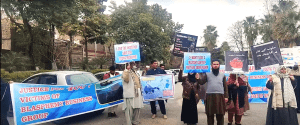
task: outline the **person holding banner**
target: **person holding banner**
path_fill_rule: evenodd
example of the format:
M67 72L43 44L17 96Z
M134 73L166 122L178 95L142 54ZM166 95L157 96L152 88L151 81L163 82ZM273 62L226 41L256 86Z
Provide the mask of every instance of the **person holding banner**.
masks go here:
M161 74L165 74L167 73L163 70L159 68L158 67L158 62L156 60L152 60L154 61L151 61L151 69L147 71L146 75L152 75ZM165 106L164 101L165 100L157 100L159 104L162 115L163 113L163 118L166 119L167 119ZM152 115L152 119L154 119L156 116L156 107L155 105L156 101L150 101Z
M138 74L136 69L137 69L135 62L130 62L130 65L127 66L122 75L123 83L123 95L124 101L123 106L123 110L125 110L125 114L126 120L127 125L134 125L139 124L139 120L140 108L144 107L143 106L143 99L141 93L141 86L140 75Z
M113 66L112 66L108 69L110 69L110 72L105 74L103 77L103 80L107 79L111 77L113 77L119 75L119 74L120 73L116 72L115 71L116 68ZM117 117L116 113L115 112L116 108L117 110L118 105L114 105L116 106L109 107L108 110L108 117Z
M1 125L9 125L9 123L7 119L7 114L11 100L10 89L10 85L1 78Z
M207 83L206 94L206 99L205 108L207 116L207 124L210 125L214 125L214 115L216 114L217 121L217 125L224 125L224 117L226 108L224 103L228 101L228 90L226 82L226 78L224 74L220 72L219 71L220 65L220 61L218 60L213 60L212 63L212 72L208 73L201 73L200 79L201 79L200 85Z
M226 108L228 112L228 121L229 121L228 125L232 125L233 119L234 114L235 116L235 124L237 125L241 125L241 121L243 113L244 113L245 99L245 94L247 90L247 84L239 77L237 77L237 74L230 74L230 75L227 82L228 88L228 94L229 96Z
M292 84L296 82L295 78L291 75L290 74L290 70L283 66L279 66L276 70L276 73L271 76L267 82L266 86L269 90L270 89L269 93L268 107L266 121L266 125L299 125L297 115L297 104L295 95Z
M189 73L188 76L183 77L183 68L181 65L180 70L178 77L179 81L182 82L183 90L182 96L183 98L182 108L181 117L181 121L182 121L188 125L195 125L197 122L198 124L198 114L197 105L199 101L200 97L199 99L198 91L200 90L200 83L199 74L193 73Z

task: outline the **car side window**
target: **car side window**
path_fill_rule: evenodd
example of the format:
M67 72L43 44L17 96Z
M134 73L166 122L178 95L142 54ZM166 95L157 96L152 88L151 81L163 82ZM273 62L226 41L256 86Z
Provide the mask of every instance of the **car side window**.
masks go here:
M102 80L103 80L103 78L104 74L99 74L95 75L96 77L99 81Z
M57 85L57 76L55 75L43 75L41 76L40 77L39 84L56 85Z
M31 78L30 78L23 82L24 83L32 83L37 84L38 81L40 77L39 76L35 76Z

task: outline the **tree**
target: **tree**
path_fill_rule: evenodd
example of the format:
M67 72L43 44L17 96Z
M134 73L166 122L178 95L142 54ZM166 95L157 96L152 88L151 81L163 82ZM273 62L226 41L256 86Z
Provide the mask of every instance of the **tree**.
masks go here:
M244 29L244 33L246 37L247 42L249 47L253 46L256 39L257 39L258 33L258 20L256 20L254 16L248 16L250 17L246 17L246 21L245 19L243 23ZM249 51L248 49L249 53L249 57L252 57L250 49Z
M208 25L204 31L204 45L207 46L208 50L211 51L212 51L215 46L216 48L216 42L218 35L217 30L216 32L216 27L211 25Z
M29 65L28 64L29 58L20 53L9 51L11 52L6 53L2 56L1 57L1 67L3 68L10 73L12 73L14 71L19 71L26 70Z
M229 29L228 27L228 36L230 41L232 41L229 43L233 44L233 47L238 49L238 51L245 51L247 48L247 44L245 39L244 30L243 21L239 21L235 22Z
M169 52L169 46L173 43L170 41L174 38L174 33L180 31L183 25L174 22L170 13L169 13L158 4L151 5L151 6L147 5L147 0L133 0L133 3L125 3L125 5L117 6L113 1L111 8L112 10L110 26L114 32L113 36L117 43L121 43L131 41L138 41L140 45L143 54L145 58L144 62L149 62L154 59L159 60L166 60L171 56L168 56Z
M94 58L92 59L90 65L94 66L94 70L95 69L100 67L101 70L103 67L103 65L106 65L110 58L108 58L104 56L105 57L100 57Z
M262 39L265 43L268 42L275 40L273 37L272 24L273 26L274 22L275 19L273 15L264 15L264 18L262 19L260 19L260 24L258 28L259 30L259 34L262 35Z

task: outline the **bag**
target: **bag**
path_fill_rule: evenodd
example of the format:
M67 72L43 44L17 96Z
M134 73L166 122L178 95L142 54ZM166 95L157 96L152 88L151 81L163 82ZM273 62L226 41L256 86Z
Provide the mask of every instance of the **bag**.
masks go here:
M226 111L230 110L228 109L233 109L234 108L234 104L232 100L231 100L227 102L226 105Z

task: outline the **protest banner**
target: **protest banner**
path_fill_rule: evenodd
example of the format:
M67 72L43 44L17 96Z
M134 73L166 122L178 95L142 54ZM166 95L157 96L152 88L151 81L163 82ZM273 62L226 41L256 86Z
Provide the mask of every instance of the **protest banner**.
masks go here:
M252 46L251 47L252 55L254 63L255 69L256 70L258 70L262 68L262 67L275 65L278 64L283 65L283 61L282 59L280 50L278 46L278 41L274 41L270 42L258 45Z
M298 64L296 65L300 65L300 46L294 46L293 49L294 61Z
M163 99L174 98L175 86L175 82L173 74L159 74L161 75L156 75L142 76L141 78L142 90L142 94L145 102L146 101L160 100Z
M184 55L184 66L183 73L199 73L210 72L211 68L211 54L209 53L195 53L185 52Z
M83 84L79 85L63 86L58 86L37 84L17 83L11 84L11 91L13 107L14 115L14 120L16 125L35 124L39 124L56 120L63 119L74 116L107 108L112 106L117 105L123 102L123 96L121 97L117 95L119 90L122 90L122 81L120 84L120 80L115 80L111 84L104 86L100 85L96 85L96 83ZM107 94L105 98L102 97L101 93L105 93ZM115 96L118 98L109 98ZM117 76L120 79L121 75Z
M134 61L138 61L142 60L140 58L140 50L139 43L137 42L133 42L131 43L127 43L114 45L115 57L115 63L120 64L121 64Z
M293 52L294 48L280 48L282 58L283 62L284 65L289 66L294 66L295 64L294 56Z
M176 36L174 45L173 54L174 56L183 57L185 51L186 52L194 52L196 47L198 36L191 35L180 33L176 33Z
M248 72L248 51L226 51L225 54L225 71L229 73L241 73Z

